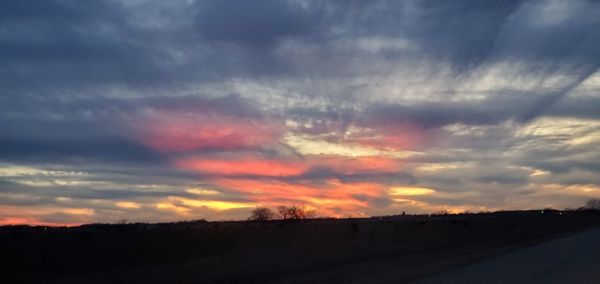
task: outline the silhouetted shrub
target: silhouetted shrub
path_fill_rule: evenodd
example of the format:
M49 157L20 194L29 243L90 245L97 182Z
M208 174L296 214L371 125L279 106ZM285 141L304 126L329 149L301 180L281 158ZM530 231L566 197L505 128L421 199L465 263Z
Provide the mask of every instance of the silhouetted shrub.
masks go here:
M279 216L282 220L294 220L309 219L314 217L316 212L312 209L303 208L294 206L287 207L285 206L279 206L277 209Z
M257 221L264 221L271 220L275 217L275 213L270 209L265 207L258 207L253 210L250 217L248 217L248 220Z

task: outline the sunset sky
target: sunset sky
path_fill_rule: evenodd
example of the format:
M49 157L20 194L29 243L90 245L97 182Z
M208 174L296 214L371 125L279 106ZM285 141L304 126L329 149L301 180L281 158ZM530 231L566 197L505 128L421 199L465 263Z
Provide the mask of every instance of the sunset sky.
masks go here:
M151 222L199 219L216 220L245 219L256 206L297 205L315 209L318 216L354 217L446 210L450 212L514 209L581 207L588 198L600 196L600 2L596 1L241 1L158 1L0 0L0 224L44 224L65 225L122 220Z

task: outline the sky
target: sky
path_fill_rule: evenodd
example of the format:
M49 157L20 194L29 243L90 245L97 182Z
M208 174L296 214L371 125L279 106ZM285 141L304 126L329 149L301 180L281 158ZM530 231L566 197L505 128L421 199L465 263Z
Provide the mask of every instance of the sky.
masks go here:
M0 224L72 225L101 222L156 222L199 219L214 220L244 220L253 208L292 205L315 209L318 216L358 217L408 213L454 212L546 208L576 208L600 194L600 1L312 1L308 0L210 1L0 0Z

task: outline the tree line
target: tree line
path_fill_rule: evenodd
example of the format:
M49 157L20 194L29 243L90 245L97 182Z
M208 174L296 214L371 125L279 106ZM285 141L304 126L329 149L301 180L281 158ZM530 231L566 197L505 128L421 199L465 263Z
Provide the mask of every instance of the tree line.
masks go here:
M315 216L315 210L307 208L295 206L278 206L275 211L269 208L265 207L258 207L252 210L251 214L248 218L248 220L255 221L263 221L279 219L280 220L298 220L314 218Z
M314 218L315 216L315 210L303 207L293 206L278 206L275 210L265 207L258 207L252 210L251 214L248 218L248 220L255 221L282 220L300 220ZM594 198L587 201L584 207L579 208L578 210L595 210L600 211L600 199ZM448 213L442 214L447 215Z

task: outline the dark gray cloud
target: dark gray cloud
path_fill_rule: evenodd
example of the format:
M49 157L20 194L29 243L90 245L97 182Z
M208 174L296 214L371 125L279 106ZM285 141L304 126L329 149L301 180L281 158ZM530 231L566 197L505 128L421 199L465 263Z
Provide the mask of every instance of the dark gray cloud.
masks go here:
M194 8L198 11L194 19L198 33L208 40L228 42L247 47L267 48L274 45L282 38L299 36L307 34L314 30L314 20L318 20L317 15L310 14L297 5L283 1L268 0L257 3L245 2L241 3L233 1L197 1Z
M437 59L448 60L461 70L469 70L489 60L494 60L496 44L503 28L511 21L511 15L520 8L524 1L506 1L491 3L475 3L471 1L459 1L451 3L438 3L434 1L418 1L415 5L419 6L418 10L419 15L409 23L411 37L415 38L427 55L435 56Z
M29 94L33 92L38 93L45 93L52 90L67 90L75 87L84 89L98 84L113 83L132 85L147 84L159 79L168 77L168 72L155 64L164 56L153 45L146 32L135 27L129 19L131 13L115 1L98 1L87 4L75 1L4 1L1 8L2 36L0 36L0 47L3 51L0 55L0 64L1 83L9 96L13 92Z
M55 139L47 138L40 141L10 138L0 139L0 154L5 161L22 161L47 162L51 163L58 162L67 162L70 160L85 159L98 162L113 162L162 163L163 160L161 156L144 146L126 139L115 137L96 137L87 139L72 139L64 140L60 138Z

